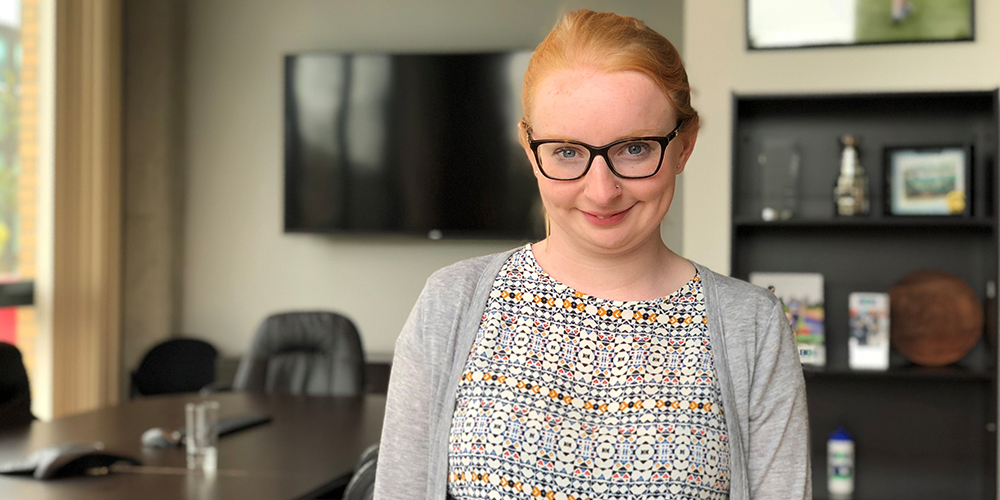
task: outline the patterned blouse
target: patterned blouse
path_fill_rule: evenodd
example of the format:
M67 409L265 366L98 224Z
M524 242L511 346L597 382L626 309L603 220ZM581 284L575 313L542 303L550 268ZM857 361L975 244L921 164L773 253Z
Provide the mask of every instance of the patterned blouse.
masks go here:
M670 500L713 500L729 498L729 447L720 389L716 382L701 283L698 274L672 295L648 301L611 301L586 295L556 281L537 265L529 245L513 254L498 273L458 389L450 436L448 494L458 500L522 498L570 499L638 498Z

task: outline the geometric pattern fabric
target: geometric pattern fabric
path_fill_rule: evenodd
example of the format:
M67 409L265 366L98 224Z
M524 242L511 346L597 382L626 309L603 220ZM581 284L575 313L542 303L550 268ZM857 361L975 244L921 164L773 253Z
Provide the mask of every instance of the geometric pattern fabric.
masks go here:
M456 500L519 498L561 500L613 499L712 500L728 498L730 452L720 390L716 380L700 276L696 275L683 287L669 296L647 301L611 301L580 293L551 278L536 262L528 244L510 257L495 279L471 352L459 383L450 434L448 492Z

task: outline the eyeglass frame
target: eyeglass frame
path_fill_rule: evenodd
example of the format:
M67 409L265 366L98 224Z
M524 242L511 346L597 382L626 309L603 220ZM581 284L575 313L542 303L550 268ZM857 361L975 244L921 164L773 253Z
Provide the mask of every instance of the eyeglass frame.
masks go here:
M657 174L661 168L666 149L670 142L678 136L684 120L679 120L677 126L665 136L656 136L634 137L620 139L599 147L596 147L580 141L556 139L550 139L532 140L530 127L525 127L526 136L528 144L534 155L539 171L545 177L551 180L562 181L572 181L582 179L589 171L596 156L601 156L612 173L622 179L643 179L651 177ZM660 159L656 168L652 173L644 176L624 176L616 170L608 155L611 148L620 144L633 141L655 141L661 145ZM553 177L545 172L538 151L539 146L552 143L569 144L580 146L588 150L589 154L588 164L579 176L567 179Z

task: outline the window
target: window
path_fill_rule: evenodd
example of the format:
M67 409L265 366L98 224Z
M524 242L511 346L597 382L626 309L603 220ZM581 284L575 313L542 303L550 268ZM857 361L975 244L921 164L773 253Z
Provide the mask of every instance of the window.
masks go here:
M38 141L37 134L38 116L39 0L0 0L0 341L16 344L21 351L30 377L34 374L36 328L33 305L33 283L35 267Z

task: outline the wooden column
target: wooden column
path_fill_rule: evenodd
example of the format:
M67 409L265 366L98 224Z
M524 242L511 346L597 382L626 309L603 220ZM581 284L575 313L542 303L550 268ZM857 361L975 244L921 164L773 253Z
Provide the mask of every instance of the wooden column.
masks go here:
M53 292L53 413L56 417L119 402L121 307L121 16L121 0L58 0L56 14L56 103L55 202Z
M183 243L183 197L184 187L182 125L183 50L186 0L123 0L123 128L123 184L122 369L124 375L137 368L144 354L155 345L179 333ZM127 395L130 377L124 376L122 389Z

